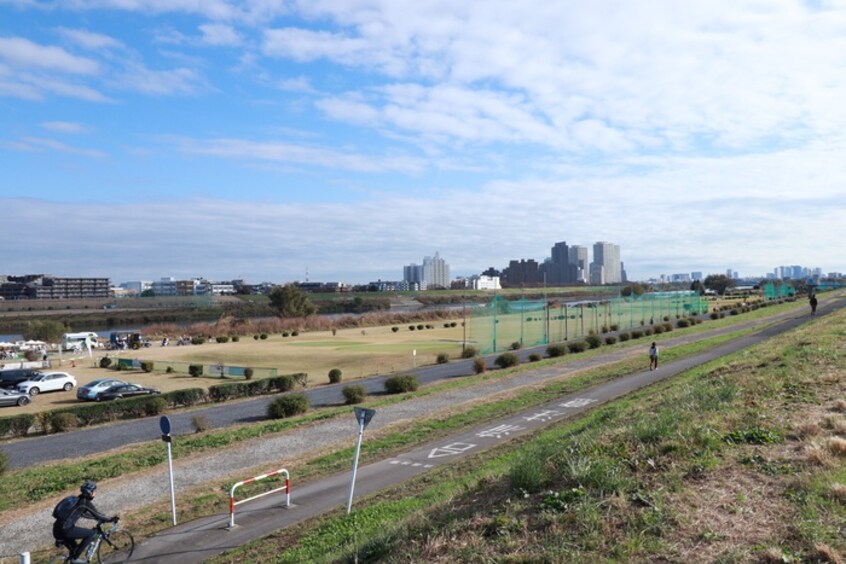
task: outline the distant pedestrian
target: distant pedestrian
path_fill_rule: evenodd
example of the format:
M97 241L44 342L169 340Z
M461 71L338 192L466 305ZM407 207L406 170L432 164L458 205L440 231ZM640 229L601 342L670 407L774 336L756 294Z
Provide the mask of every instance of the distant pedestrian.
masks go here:
M651 371L657 369L658 365L658 357L659 353L658 348L656 342L652 342L649 351L650 369Z
M812 311L812 315L815 315L818 302L816 295L812 293L809 300L810 306Z

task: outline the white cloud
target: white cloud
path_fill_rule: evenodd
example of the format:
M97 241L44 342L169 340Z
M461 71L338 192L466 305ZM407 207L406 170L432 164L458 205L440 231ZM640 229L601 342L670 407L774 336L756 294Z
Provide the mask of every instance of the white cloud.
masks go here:
M242 38L234 28L228 25L220 24L203 24L198 27L202 33L202 40L205 44L217 46L236 46L242 44Z
M155 70L149 68L141 62L134 61L126 64L126 68L119 72L115 80L115 86L122 89L153 95L190 94L205 86L205 82L202 76L195 70L184 67L166 70Z
M101 158L106 157L106 153L98 150L75 147L65 143L50 139L37 137L28 136L21 139L19 143L22 150L34 150L47 149L58 152L74 155L95 158Z
M42 122L41 127L50 131L62 133L68 133L72 134L85 133L89 132L91 128L84 124L76 122L60 121L49 121L47 122Z
M96 61L71 54L59 47L41 45L20 37L0 37L0 58L4 59L10 64L22 70L31 70L40 69L80 75L93 75L99 73L99 66Z
M276 141L255 141L240 139L219 139L199 140L183 138L172 139L182 151L188 154L203 155L228 158L246 161L267 161L296 164L363 172L397 172L412 173L419 172L424 166L424 162L412 157L375 155L373 156L317 147L306 146Z
M91 50L118 48L124 47L121 42L107 35L92 32L82 29L74 29L61 27L57 29L61 35L84 48Z
M277 88L287 91L298 92L311 93L315 91L308 77L302 76L298 76L300 77L281 79L276 82Z

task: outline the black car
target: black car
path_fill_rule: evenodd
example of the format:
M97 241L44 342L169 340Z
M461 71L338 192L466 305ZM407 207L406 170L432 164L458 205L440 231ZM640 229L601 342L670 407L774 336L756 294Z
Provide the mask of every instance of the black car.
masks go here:
M108 388L96 395L95 400L100 401L113 400L138 396L145 395L159 394L161 392L158 389L146 387L134 384L120 384Z
M12 390L0 389L0 406L24 406L30 403L31 400L28 394Z
M13 389L20 383L28 380L35 374L36 370L26 369L9 369L7 370L0 370L0 388Z

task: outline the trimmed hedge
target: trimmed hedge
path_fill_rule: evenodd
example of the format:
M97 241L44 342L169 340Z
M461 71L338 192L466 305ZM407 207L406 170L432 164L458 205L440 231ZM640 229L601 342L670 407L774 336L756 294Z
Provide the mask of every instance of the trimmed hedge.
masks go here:
M365 398L367 394L365 388L360 385L347 385L342 389L342 393L345 398L347 404L354 404L361 403Z
M342 370L338 368L332 368L328 374L328 378L330 383L335 384L340 383L342 379Z
M552 344L547 346L547 353L549 357L558 357L562 356L566 354L567 350L566 346L562 344Z
M484 373L487 369L487 364L484 358L478 357L473 359L473 368L475 374L480 374Z
M583 341L578 341L576 342L572 342L567 345L568 349L570 353L578 353L583 352L588 349L589 346L587 342Z
M390 394L404 393L416 391L419 387L419 382L416 374L405 374L403 375L398 375L387 378L384 383L385 390Z
M191 376L196 377L203 375L203 365L199 364L191 364L188 371Z
M516 354L507 352L501 354L497 356L494 362L497 367L502 368L506 368L511 367L518 366L520 362L519 358Z
M475 357L478 353L477 349L472 346L465 346L464 350L462 351L461 358L467 359Z
M593 335L588 335L584 340L591 349L595 349L601 347L602 342L599 336Z
M542 360L542 356L540 354L536 353L531 353L528 358L530 362L537 362L541 360Z
M437 365L438 364L445 364L449 362L449 355L446 353L439 353L436 358Z
M154 367L154 362L149 360L145 360L140 362L141 369L145 372L148 373L152 372Z
M302 393L296 393L277 398L268 405L267 412L268 417L272 419L278 419L285 418L304 413L308 411L310 404L308 397Z
M0 418L0 437L4 437L8 435L12 437L19 437L26 436L30 428L36 423L36 418L34 414L21 414L13 416Z

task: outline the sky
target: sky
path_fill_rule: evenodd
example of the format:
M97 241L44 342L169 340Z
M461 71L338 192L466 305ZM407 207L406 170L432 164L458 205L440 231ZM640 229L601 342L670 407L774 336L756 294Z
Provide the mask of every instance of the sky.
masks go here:
M522 258L542 261L558 241L590 247L599 240L617 243L630 280L695 271L760 276L783 264L820 268L825 272L846 272L846 27L846 2L839 0L580 1L560 0L411 1L403 0L0 0L0 273L111 277L113 283L164 277L283 282L296 280L358 282L402 279L402 267L439 252L455 275L469 275Z

